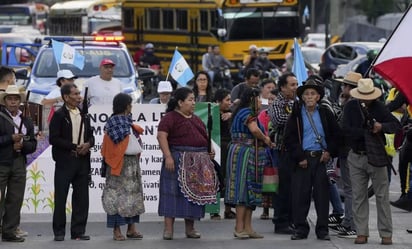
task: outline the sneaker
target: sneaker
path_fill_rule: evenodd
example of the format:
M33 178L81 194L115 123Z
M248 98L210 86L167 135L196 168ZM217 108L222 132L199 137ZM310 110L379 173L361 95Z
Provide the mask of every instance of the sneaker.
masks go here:
M341 224L342 221L344 216L341 214L330 214L328 220L328 226L330 227L335 226L339 224Z
M357 236L357 234L355 230L346 228L344 229L346 230L338 233L338 237L342 238L346 238L355 239Z
M28 232L27 232L23 230L19 227L18 226L15 232L15 235L21 237L26 237L28 236Z
M338 225L330 226L329 225L329 229L333 231L334 232L338 233L338 234L347 230L345 227L340 224L336 224Z

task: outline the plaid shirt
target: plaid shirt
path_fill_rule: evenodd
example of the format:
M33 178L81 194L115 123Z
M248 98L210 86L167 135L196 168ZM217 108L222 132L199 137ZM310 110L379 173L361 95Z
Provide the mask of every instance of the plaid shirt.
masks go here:
M120 142L127 136L130 134L130 130L132 123L132 119L131 115L126 116L124 115L113 115L113 116L109 118L109 119L105 125L104 129L107 133L111 140L116 144Z
M273 104L269 106L268 111L269 116L271 121L273 125L278 126L284 126L286 123L290 114L292 111L294 101L285 98L282 93L279 93Z

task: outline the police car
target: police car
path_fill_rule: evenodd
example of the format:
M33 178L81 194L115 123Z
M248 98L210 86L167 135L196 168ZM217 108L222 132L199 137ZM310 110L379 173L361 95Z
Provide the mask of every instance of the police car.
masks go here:
M37 55L33 65L29 81L26 87L27 91L30 91L30 102L39 103L51 91L57 87L56 82L58 70L67 69L71 70L78 78L75 83L81 90L84 82L88 79L93 76L99 75L99 66L102 59L107 58L111 60L116 64L113 76L122 82L123 92L127 93L131 95L135 103L141 103L142 100L140 87L138 83L138 76L132 59L128 52L126 45L122 41L123 37L105 36L99 36L85 37L47 37L44 39L50 41L48 44L41 47ZM58 64L53 53L53 44L52 40L63 42L69 45L85 57L85 62L82 70L71 64Z

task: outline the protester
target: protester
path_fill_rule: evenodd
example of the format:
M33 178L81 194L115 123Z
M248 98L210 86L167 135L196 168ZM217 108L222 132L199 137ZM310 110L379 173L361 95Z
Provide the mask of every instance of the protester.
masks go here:
M293 165L294 165L290 158L290 153L285 150L283 136L286 123L292 110L295 98L295 93L298 86L296 76L292 73L284 73L279 79L278 83L279 93L273 104L269 106L268 111L273 128L273 136L272 140L276 146L275 151L279 156L279 164L278 168L279 182L279 188L273 204L275 213L273 219L275 233L282 234L293 234L291 215L290 194L291 174Z
M20 105L26 98L26 94L19 91L16 85L8 85L4 92L0 92L0 105L4 106L0 112L0 183L1 181L0 189L1 203L4 203L2 214L2 241L11 242L24 242L25 240L16 232L20 223L20 212L23 202L26 183L26 155L32 153L36 150L37 143L34 133L34 126L32 122L28 117L22 116L22 112L19 109Z
M198 102L211 102L213 99L213 94L212 85L208 74L204 71L200 71L195 75L194 79L194 83L193 90L195 97L195 101Z
M142 151L142 145L140 139L143 129L133 122L131 113L132 109L132 99L128 94L120 93L113 98L113 113L105 125L104 129L105 133L101 152L104 159L108 166L106 174L106 179L105 186L103 190L102 201L103 207L107 215L107 227L113 228L113 239L116 241L122 241L126 239L121 232L120 226L128 224L126 237L132 239L142 239L143 235L136 230L135 223L139 222L140 214L145 212L143 196L142 178L140 166L140 155Z
M201 119L194 114L195 101L193 91L188 88L183 87L176 90L168 103L166 114L159 122L157 138L161 149L163 153L163 161L161 170L159 195L160 195L158 214L164 217L164 223L163 240L173 240L174 224L175 218L184 218L185 222L185 229L186 237L196 239L202 236L194 227L194 221L204 217L206 204L217 203L217 178L213 163L210 157L214 156L213 152L209 154L207 150L208 142L208 137L205 126Z
M155 54L154 49L155 51L154 45L151 43L147 43L145 46L144 53L140 58L139 66L142 67L146 67L151 68L155 70L159 70L161 69L161 65L160 60Z
M90 105L94 105L97 104L102 105L106 104L107 105L112 104L113 99L116 94L122 92L122 84L119 79L113 78L114 68L115 68L115 64L111 59L105 58L101 61L99 68L101 74L90 78L84 83L85 87L88 87L88 93L87 98Z
M263 170L264 166L269 165L270 161L266 152L265 146L273 147L269 137L264 134L263 128L257 118L260 107L259 90L252 88L247 88L244 92L238 105L233 114L233 119L231 129L231 134L232 140L229 146L227 164L227 173L225 199L225 203L236 206L236 222L235 226L234 237L242 239L250 238L255 239L263 238L263 235L259 234L253 229L252 222L252 213L262 202L262 186Z
M246 89L249 88L257 88L259 83L260 75L259 71L255 68L251 68L246 71L245 80L245 82L240 83L235 86L231 91L231 100L234 106L232 107L236 107L239 104L241 96Z
M254 63L253 67L259 70L263 78L266 72L268 72L272 69L276 69L277 67L274 63L270 61L268 57L269 55L269 50L264 48L260 48L258 51L258 56L254 62Z
M261 88L261 93L260 98L262 103L261 108L261 110L266 110L273 102L276 96L272 93L277 87L275 81L271 79L264 79L259 86L260 90Z
M350 173L352 182L353 210L353 215L357 233L355 244L363 244L367 243L369 235L368 223L369 219L368 183L371 178L376 199L378 218L378 228L379 234L382 239L381 244L388 245L392 244L392 220L389 202L389 187L387 167L390 163L384 148L384 133L395 133L400 127L399 121L385 108L384 104L377 100L382 94L381 89L374 87L372 79L359 79L358 86L350 91L351 96L356 99L351 100L346 104L344 109L343 124L344 134L348 139L351 150L349 151L347 162L350 168ZM376 160L380 163L378 166Z
M167 104L171 96L171 94L173 91L172 85L171 85L170 81L159 81L157 89L157 91L159 95L159 97L154 98L150 100L149 104Z
M43 100L41 102L42 105L47 105L51 106L60 107L62 106L64 102L62 98L60 88L62 85L69 84L73 84L75 79L79 78L73 74L70 70L64 69L63 70L59 70L57 73L57 77L56 84L58 87L53 89L49 94L45 96Z
M307 219L311 203L312 195L314 200L317 217L315 232L318 240L331 240L328 231L329 196L324 194L324 190L328 188L329 184L329 180L326 171L326 164L337 152L340 130L337 122L332 112L317 103L324 97L324 91L323 87L317 84L312 80L307 82L302 86L298 87L296 93L300 100L292 112L285 129L284 141L286 149L291 155L294 165L292 172L291 184L292 188L292 217L295 230L291 238L293 240L307 239L310 228Z
M216 85L217 78L218 78L217 74L226 67L230 68L234 66L232 62L231 62L221 55L220 51L220 47L217 45L213 45L212 48L212 53L209 54L208 59L206 63L206 69L204 66L204 70L208 70L206 72L209 74L210 80L213 85ZM230 89L234 86L231 87L229 86L225 86L229 89Z
M89 202L89 197L90 163L90 148L94 146L94 138L88 115L82 114L78 107L82 100L80 92L75 84L66 84L61 87L61 95L65 104L53 114L49 128L49 141L52 146L52 157L55 162L54 185L55 190L54 197L53 227L54 237L54 241L63 241L65 236L66 220L66 202L69 189L71 184L73 190L72 194L71 239L76 240L89 240L91 237L85 234L88 216Z
M251 68L254 67L254 63L256 59L258 56L257 46L253 44L249 46L248 55L245 56L243 60L243 66L242 71L244 75L250 67Z
M226 164L228 152L228 147L231 140L230 130L232 117L230 95L230 91L226 89L219 89L215 92L214 101L219 105L220 115L220 136L221 158L220 162L221 170L221 174L223 177L225 183L226 181L226 176L227 164ZM236 213L231 210L232 206L226 203L225 202L224 219L233 219L236 217ZM221 197L224 198L225 188L224 189L220 189Z

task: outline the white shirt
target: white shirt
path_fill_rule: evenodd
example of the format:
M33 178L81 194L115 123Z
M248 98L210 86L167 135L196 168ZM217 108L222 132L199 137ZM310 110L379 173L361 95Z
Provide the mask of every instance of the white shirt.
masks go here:
M102 105L106 104L107 105L112 105L114 96L121 92L122 92L122 84L120 80L113 78L110 81L102 80L99 75L90 78L84 83L85 87L88 87L88 98L90 105L98 104Z
M61 97L61 91L60 87L57 87L55 88L46 96L44 98L49 100L50 99L56 99L60 97ZM55 107L59 107L63 106L64 102L59 100L59 101L54 104Z

